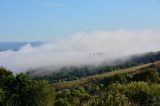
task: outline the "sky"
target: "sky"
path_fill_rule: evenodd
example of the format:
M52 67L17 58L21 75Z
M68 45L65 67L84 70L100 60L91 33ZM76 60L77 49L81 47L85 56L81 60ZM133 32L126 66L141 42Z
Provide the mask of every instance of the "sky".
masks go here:
M0 0L0 41L51 41L56 38L63 37L67 37L75 34L81 32L104 31L109 31L122 29L129 30L152 29L160 29L160 0Z
M115 60L120 58L124 60L128 58L132 55L141 54L152 51L159 51L160 49L160 0L0 0L0 42L10 42L8 41L17 42L28 42L39 41L46 42L41 45L37 47L33 47L29 44L23 46L17 51L9 50L0 52L0 65L9 68L15 72L19 72L30 69L34 69L42 67L51 67L51 71L53 69L60 68L66 66L100 65L105 62L107 64L112 64Z

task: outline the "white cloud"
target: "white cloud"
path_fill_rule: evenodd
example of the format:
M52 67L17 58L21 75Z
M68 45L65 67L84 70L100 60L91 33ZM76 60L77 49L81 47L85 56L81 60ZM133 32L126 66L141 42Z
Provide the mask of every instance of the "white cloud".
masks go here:
M114 31L105 31L85 32L81 32L67 38L63 38L55 40L54 42L48 43L45 44L39 47L34 47L34 48L29 45L27 45L23 47L18 51L12 51L0 52L0 65L7 67L17 72L17 71L26 70L30 68L34 68L51 66L55 68L57 68L65 66L69 66L94 65L98 65L105 61L109 63L113 61L112 60L134 54L147 52L148 51L156 51L160 50L160 31L156 30L118 30Z

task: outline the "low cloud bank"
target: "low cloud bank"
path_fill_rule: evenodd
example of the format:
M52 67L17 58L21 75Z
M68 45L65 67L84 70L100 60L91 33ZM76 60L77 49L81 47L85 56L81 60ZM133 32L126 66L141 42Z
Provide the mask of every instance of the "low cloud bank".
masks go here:
M10 50L4 52L0 52L0 65L8 68L14 71L15 72L19 72L27 70L36 68L43 67L51 66L55 68L60 68L66 66L72 66L93 65L99 65L104 62L108 63L106 64L111 64L114 60L118 58L122 58L126 57L130 55L142 53L149 51L159 51L160 49L160 31L156 30L151 30L145 29L147 30L126 30L106 31L84 32L78 33L69 37L65 38L62 38L54 40L53 42L44 44L38 47L33 47L29 44L28 44L23 47L18 51L14 51Z

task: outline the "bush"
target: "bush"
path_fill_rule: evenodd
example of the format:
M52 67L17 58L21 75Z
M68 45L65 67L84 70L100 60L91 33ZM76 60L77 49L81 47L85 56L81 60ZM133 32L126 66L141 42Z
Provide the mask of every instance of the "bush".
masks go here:
M160 85L158 84L154 84L143 82L132 82L128 84L112 84L109 88L109 94L117 94L119 93L125 96L129 99L129 101L137 105L150 106L156 103L159 103L160 93Z
M0 90L0 106L2 106L4 103L5 96L5 92L1 89Z

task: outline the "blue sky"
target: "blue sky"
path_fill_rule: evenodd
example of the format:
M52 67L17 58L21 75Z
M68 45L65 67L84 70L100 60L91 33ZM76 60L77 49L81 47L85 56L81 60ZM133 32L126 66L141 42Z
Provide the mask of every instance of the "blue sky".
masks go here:
M55 38L59 37L68 36L78 32L84 32L93 31L106 30L129 29L137 30L138 29L160 29L160 0L0 0L0 41L49 41Z

